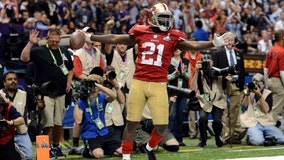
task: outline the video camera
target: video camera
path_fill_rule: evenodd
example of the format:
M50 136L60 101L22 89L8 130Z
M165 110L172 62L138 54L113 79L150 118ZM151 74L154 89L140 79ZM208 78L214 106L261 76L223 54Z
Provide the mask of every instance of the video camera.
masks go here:
M201 62L201 66L200 70L203 70L205 72L209 72L211 69L211 65L209 60L211 60L211 55L207 54L206 54L202 57Z
M80 81L76 81L75 86L75 91L73 95L72 96L74 101L77 102L79 98L83 99L87 99L87 98L91 92L95 87L95 83L99 83L95 80L82 80Z
M167 85L167 89L169 94L172 95L182 96L190 99L194 97L195 97L195 91L185 88L179 88L175 86L171 85Z
M35 85L35 84L28 86L26 90L28 96L27 97L27 101L28 111L27 109L29 119L33 121L33 120L37 119L38 115L42 112L43 108L38 107L40 108L35 107L37 106L38 99L43 99L44 96L54 97L56 96L58 91L58 87L56 83L52 81L48 81L39 86Z
M37 96L43 96L41 97L45 96L54 97L56 96L58 91L58 87L56 83L52 81L49 81L44 83L40 86L34 85L34 84L30 86L28 86L28 87L32 94L33 95L37 98L39 97Z

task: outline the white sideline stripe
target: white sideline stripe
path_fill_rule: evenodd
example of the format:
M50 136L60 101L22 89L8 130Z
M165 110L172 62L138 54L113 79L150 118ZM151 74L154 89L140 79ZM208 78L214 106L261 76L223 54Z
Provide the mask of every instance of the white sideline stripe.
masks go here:
M284 147L269 147L265 148L261 148L249 149L250 150L246 149L232 150L229 152L238 152L251 151L255 151L262 150L260 151L271 150L277 150L284 149Z
M261 157L247 158L243 158L229 159L224 159L227 160L273 160L271 159L276 160L284 160L284 156L273 156L269 157Z

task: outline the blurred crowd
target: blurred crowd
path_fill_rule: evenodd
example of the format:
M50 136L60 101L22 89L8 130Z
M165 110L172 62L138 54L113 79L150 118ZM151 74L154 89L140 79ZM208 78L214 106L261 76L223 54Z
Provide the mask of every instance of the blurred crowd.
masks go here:
M272 46L273 32L284 28L284 13L282 14L284 7L284 1L278 0L186 0L176 1L162 0L168 4L174 15L174 27L185 32L189 38L195 38L198 40L211 40L215 32L221 34L230 31L238 35L239 43L246 44L243 49L245 53L254 53L265 54ZM115 20L115 25L112 30L112 33L127 33L130 28L136 24L147 24L146 18L148 9L157 1L153 0L0 0L0 7L1 11L0 16L0 23L12 23L22 25L27 28L36 28L40 30L47 30L53 28L60 29L62 35L71 33L77 29L81 29L88 26L96 30L97 33L103 33L104 29L104 24L111 19ZM205 36L200 36L201 32L205 34Z

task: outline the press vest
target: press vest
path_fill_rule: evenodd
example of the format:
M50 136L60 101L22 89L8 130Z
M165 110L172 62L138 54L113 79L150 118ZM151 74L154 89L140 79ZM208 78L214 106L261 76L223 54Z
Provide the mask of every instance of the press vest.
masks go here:
M254 109L262 107L260 105L260 101L256 102L256 101L254 98L252 102L251 99L248 102L248 106L246 111L242 114L241 114L240 118L241 126L244 127L248 128L251 127L256 126L257 123L259 123L264 126L271 125L275 125L276 123L273 118L273 114L270 112L265 114L259 110L259 114L256 118ZM263 94L262 92L262 96L264 99L268 98L266 97L272 92L264 88Z
M126 87L129 89L131 85L135 69L135 64L133 54L133 48L126 50L126 59L124 63L119 53L115 50L114 53L111 65L112 66L114 67L117 75L117 79L120 85L124 86L126 82ZM121 76L120 78L120 76L123 72L124 76L123 77Z
M82 70L83 74L88 75L89 75L90 72L94 67L99 66L100 66L101 53L97 48L93 48L93 50L95 50L93 55L88 53L87 54L83 47L82 49L81 47L81 49L76 50L75 54L74 55L79 57L80 60L82 65Z

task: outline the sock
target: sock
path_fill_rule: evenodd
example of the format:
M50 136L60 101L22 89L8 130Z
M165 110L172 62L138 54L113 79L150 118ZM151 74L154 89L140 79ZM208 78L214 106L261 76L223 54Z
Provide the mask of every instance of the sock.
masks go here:
M152 133L149 141L146 147L149 145L150 148L148 149L152 148L155 148L164 137L165 136L161 136L157 133L155 127L152 131Z
M129 142L122 140L122 145L121 143L123 156L125 154L129 154L130 155L133 149L133 142Z
M79 147L79 138L73 137L73 147Z
M126 160L130 160L130 154L123 154L123 158L121 159Z
M148 151L151 151L155 148L150 147L149 144L150 143L147 143L146 148Z

